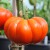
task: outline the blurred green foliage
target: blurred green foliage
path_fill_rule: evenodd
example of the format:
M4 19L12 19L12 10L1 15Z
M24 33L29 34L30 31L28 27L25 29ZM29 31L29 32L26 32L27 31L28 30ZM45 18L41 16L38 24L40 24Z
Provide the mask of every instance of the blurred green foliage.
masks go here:
M12 13L13 9L12 11L12 6L10 2L7 0L1 0L0 3L0 7L2 7L2 6L7 9L11 11Z

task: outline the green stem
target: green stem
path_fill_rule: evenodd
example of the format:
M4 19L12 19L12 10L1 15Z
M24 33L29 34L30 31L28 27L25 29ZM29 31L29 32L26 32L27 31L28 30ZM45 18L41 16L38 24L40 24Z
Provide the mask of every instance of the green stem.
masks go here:
M16 0L17 6L18 16L22 16L23 16L23 6L23 0ZM21 14L22 14L22 15L19 15ZM22 12L21 12L21 11L22 11Z
M47 4L48 2L47 7L48 11L49 9L50 4L49 6L49 0L48 0Z
M28 19L28 10L25 10L25 15L24 12L23 0L16 0L17 6L18 16L23 17L26 19Z
M34 16L36 16L36 0L34 0Z
M24 18L27 19L29 19L28 14L28 9L26 9L25 12Z
M16 0L17 10L17 14L19 17L19 0Z

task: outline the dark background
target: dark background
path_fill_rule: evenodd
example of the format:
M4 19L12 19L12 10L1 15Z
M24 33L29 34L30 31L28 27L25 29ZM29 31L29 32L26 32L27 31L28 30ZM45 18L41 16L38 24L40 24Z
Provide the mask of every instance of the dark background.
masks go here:
M50 46L40 45L26 45L25 48L25 50L50 50ZM11 42L7 39L0 38L0 50L9 50L8 46L10 43Z

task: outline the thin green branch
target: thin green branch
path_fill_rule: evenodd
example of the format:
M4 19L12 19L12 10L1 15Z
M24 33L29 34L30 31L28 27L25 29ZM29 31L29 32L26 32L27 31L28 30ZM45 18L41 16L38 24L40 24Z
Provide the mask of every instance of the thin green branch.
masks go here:
M36 16L36 0L34 0L34 6L33 4L34 8L34 16Z

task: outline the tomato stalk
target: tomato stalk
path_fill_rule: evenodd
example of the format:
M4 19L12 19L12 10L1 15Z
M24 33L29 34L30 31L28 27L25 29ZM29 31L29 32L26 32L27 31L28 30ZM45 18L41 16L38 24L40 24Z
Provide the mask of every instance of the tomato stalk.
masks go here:
M28 14L28 10L26 9L24 17L25 19L29 19Z
M17 11L18 15L18 16L23 17L23 0L16 0L17 8L18 13Z
M36 0L34 0L34 6L33 4L34 8L34 16L36 16Z
M28 11L26 10L24 15L24 10L23 12L24 9L23 0L16 0L17 6L18 16L19 16L23 18L28 19Z

